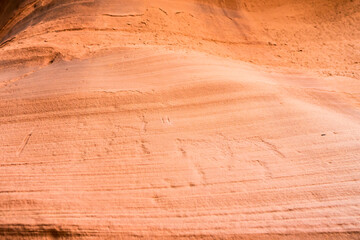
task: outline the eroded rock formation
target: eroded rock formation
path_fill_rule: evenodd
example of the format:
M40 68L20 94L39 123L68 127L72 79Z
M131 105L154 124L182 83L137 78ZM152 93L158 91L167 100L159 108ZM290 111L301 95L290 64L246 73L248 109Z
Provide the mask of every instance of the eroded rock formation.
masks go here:
M173 239L358 239L360 228L360 28L360 1L270 0L223 1L207 0L98 0L19 0L0 2L0 238L76 238Z

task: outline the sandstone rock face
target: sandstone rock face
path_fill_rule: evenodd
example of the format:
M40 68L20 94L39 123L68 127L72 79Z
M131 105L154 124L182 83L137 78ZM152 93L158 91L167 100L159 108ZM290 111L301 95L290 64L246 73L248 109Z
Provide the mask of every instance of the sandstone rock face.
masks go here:
M9 239L72 239L334 239L360 239L360 1L296 0L224 0L17 0L0 2L0 238Z

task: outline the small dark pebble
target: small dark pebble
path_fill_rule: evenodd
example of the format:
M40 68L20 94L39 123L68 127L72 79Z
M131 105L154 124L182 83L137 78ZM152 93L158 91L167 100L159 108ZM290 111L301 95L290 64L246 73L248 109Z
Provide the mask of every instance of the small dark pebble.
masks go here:
M321 134L321 136L326 136L326 134Z

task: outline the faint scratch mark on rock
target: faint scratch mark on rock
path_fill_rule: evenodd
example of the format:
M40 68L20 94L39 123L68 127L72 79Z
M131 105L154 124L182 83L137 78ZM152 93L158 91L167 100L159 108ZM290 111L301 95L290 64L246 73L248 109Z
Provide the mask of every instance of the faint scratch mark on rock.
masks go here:
M165 116L167 117L162 117L161 120L163 124L166 124L171 125L172 123L169 117Z
M164 10L161 8L158 9L166 15L168 15L168 13Z
M147 146L146 145L146 141L145 140L141 140L141 148L144 154L149 155L151 153Z
M192 172L193 176L196 180L196 185L200 185L201 184L206 185L207 183L205 173L203 169L201 167L187 152L184 147L184 140L180 139L177 139L177 148L178 150L181 154L183 158L187 161L187 165L190 171ZM192 183L195 185L192 180L191 183Z
M35 70L33 71L31 71L20 76L10 80L5 81L0 83L0 88L5 87L6 87L23 79L31 75L37 71Z
M20 155L21 154L28 143L31 136L32 136L34 129L34 127L27 135L23 140L16 153L16 156L19 157Z
M145 134L147 131L148 122L145 117L145 115L143 115L140 117L143 124L142 129L142 130Z
M266 179L267 178L271 178L273 177L270 169L268 165L265 161L257 160L256 161L264 170Z
M253 137L255 138L250 138L247 140L255 140L255 139L262 143L266 146L266 148L272 151L277 155L283 158L287 158L286 157L282 152L278 150L277 146L271 143L260 137ZM254 144L258 146L257 144L253 142Z
M181 153L183 157L186 157L187 155L186 151L181 147L178 148Z
M176 141L177 148L180 153L181 153L182 157L186 158L187 157L187 153L181 143L181 141L182 140L178 139Z
M120 17L118 18L127 17L139 17L145 15L143 14L140 13L136 14L102 14L103 16L114 17Z

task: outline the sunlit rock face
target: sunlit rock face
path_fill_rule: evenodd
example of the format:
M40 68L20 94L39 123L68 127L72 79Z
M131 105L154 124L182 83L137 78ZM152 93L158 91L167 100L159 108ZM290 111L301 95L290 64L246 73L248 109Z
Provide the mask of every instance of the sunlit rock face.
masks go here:
M225 0L8 0L0 3L0 238L11 239L289 239L360 239L360 1L296 0L247 1Z

